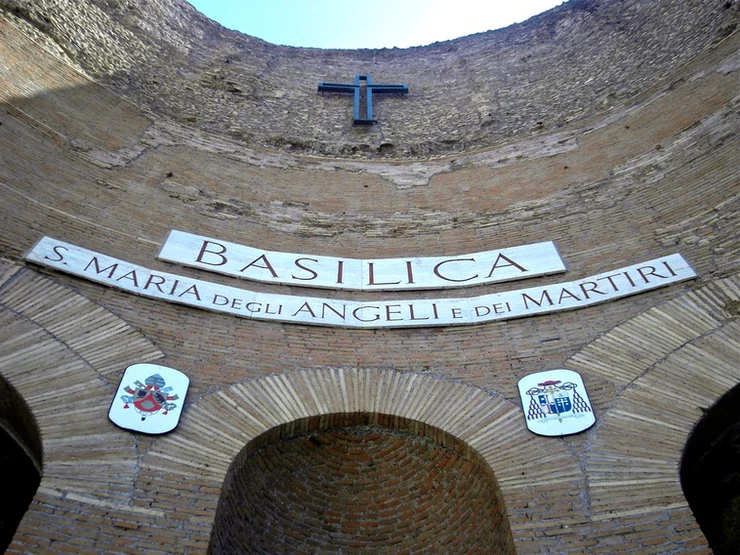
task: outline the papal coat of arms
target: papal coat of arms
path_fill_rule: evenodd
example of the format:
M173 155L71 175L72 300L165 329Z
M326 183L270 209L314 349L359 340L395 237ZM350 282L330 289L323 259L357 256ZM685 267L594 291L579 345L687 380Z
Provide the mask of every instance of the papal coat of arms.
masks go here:
M528 428L534 433L547 436L559 436L577 433L591 427L595 422L595 416L580 375L574 371L558 369L533 374L521 379L518 386Z
M153 434L165 433L172 430L178 423L189 381L186 375L175 369L153 364L135 364L126 369L110 408L108 416L113 423L123 428Z

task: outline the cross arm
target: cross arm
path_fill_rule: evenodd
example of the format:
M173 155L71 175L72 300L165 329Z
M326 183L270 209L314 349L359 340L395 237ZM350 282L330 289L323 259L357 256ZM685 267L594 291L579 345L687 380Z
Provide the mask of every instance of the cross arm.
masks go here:
M325 82L319 82L318 87L318 92L337 92L352 93L356 90L356 86L351 84L329 83Z
M377 85L373 84L373 85L367 87L372 89L373 94L394 94L403 95L408 93L408 86L403 84L395 85Z

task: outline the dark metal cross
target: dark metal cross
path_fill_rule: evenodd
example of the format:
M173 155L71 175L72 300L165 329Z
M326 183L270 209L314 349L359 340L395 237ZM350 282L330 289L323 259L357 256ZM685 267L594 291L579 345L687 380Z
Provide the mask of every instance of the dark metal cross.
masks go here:
M344 84L319 82L318 87L318 92L354 93L354 123L368 125L373 123L372 102L373 93L380 94L394 94L402 96L408 93L408 86L404 84L393 85L381 84L373 84L369 75L355 75L354 84ZM364 111L360 110L364 105Z

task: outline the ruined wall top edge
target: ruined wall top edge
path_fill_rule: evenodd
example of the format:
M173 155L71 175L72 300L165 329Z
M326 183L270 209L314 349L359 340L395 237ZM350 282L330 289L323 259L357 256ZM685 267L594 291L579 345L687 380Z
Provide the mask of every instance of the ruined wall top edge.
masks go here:
M225 28L203 16L184 0L0 0L0 13L25 28L103 85L161 117L251 146L325 157L422 159L487 148L534 134L542 134L629 105L641 94L670 77L675 70L735 31L740 13L737 0L694 0L685 3L672 0L571 0L522 24L421 47L366 50L330 50L279 46ZM370 74L374 82L406 83L411 91L405 98L375 97L373 126L353 126L351 97L317 93L318 81L349 82L357 74ZM378 14L381 20L394 14Z

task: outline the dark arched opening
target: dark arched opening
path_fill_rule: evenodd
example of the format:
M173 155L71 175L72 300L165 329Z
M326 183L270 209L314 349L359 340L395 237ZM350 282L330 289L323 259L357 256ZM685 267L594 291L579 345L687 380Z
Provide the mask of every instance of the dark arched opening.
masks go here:
M40 483L42 454L40 434L34 418L28 406L17 391L0 375L0 474L6 482L13 484L13 493L6 489L6 493L0 497L0 552L4 552L10 543L21 520L31 502Z
M740 384L732 389L707 410L690 435L681 460L680 477L683 490L690 507L715 554L720 555L735 555L740 553Z
M350 413L308 418L275 428L253 440L236 456L227 474L218 507L209 549L212 555L261 553L282 554L309 553L468 553L483 550L488 553L515 554L512 535L500 490L493 472L484 459L464 442L439 429L400 417L363 413Z

